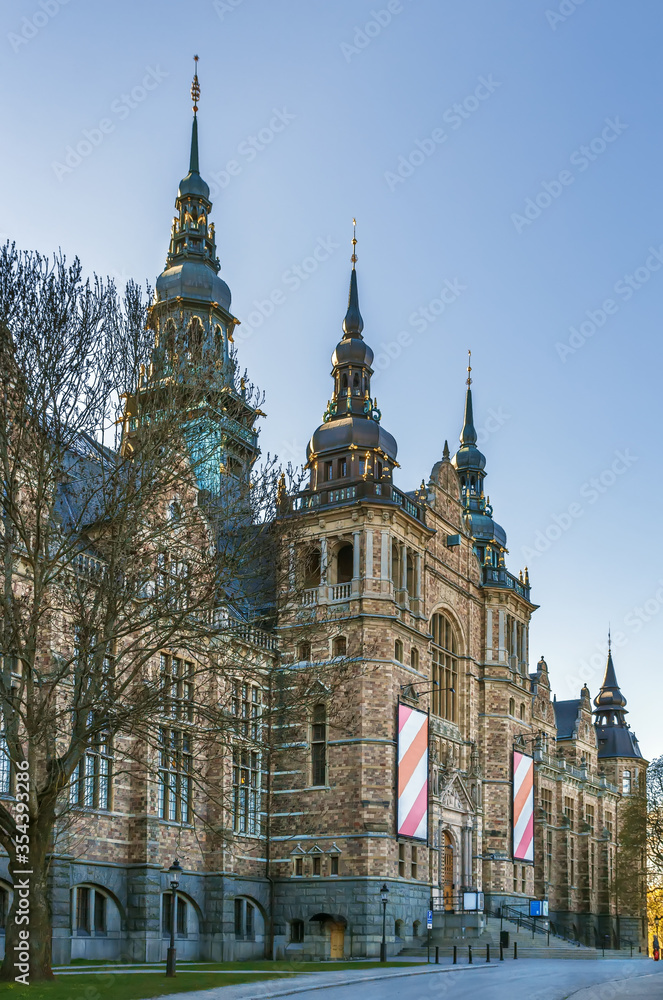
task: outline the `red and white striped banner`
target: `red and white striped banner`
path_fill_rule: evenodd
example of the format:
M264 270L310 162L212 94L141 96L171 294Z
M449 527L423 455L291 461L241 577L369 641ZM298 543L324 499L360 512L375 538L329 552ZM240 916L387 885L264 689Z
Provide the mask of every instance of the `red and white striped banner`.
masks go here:
M398 835L428 841L428 714L399 703L398 710L398 797L397 830Z
M534 862L533 825L534 793L534 761L532 757L514 751L513 758L513 856L515 860Z

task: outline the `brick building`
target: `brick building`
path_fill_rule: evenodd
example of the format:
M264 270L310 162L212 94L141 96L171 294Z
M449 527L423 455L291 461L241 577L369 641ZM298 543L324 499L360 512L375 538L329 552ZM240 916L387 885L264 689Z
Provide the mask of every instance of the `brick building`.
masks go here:
M530 670L529 627L534 605L526 568L514 574L506 567L507 539L485 494L486 459L477 446L469 365L459 449L452 455L447 444L419 489L404 492L395 485L397 447L371 394L373 352L364 339L354 251L348 305L341 338L332 355L333 390L321 424L312 435L305 460L310 482L298 495L284 498L284 517L297 522L300 540L291 555L292 574L305 573L302 602L318 616L321 628L299 643L281 621L270 635L248 634L237 659L268 670L278 654L293 670L301 663L349 658L357 664L346 694L359 711L350 732L333 726L323 692L309 720L307 738L267 792L260 752L246 753L222 779L240 790L219 820L232 835L216 844L196 830L192 813L206 806L189 801L184 770L133 768L116 778L102 746L90 751L89 788L76 804L80 814L70 851L55 849L51 866L55 963L75 957L163 959L172 913L167 868L177 853L187 857L175 914L180 957L244 958L270 951L289 956L377 955L382 931L381 886L388 887L387 943L390 954L422 937L429 901L451 922L467 889L483 891L487 910L546 897L554 926L587 943L644 939L643 912L619 913L612 886L622 801L644 786L646 763L629 728L611 654L593 707L587 687L572 701L555 701L544 658ZM219 278L209 188L199 174L197 120L194 116L190 170L179 186L167 265L156 284L154 365L127 404L127 441L134 429L136 398L149 387L168 349L168 321L187 323L197 350L215 355L221 370L228 362L234 325L228 286ZM429 713L428 816L424 838L396 836L396 740L398 703ZM217 441L223 475L242 476L257 456L256 409L232 380L227 384L230 407L211 405L197 416ZM518 748L534 758L533 862L514 860L512 848L513 752ZM257 720L265 692L237 677L236 715ZM162 668L186 685L186 656L168 659ZM5 913L12 887L0 858L0 902Z

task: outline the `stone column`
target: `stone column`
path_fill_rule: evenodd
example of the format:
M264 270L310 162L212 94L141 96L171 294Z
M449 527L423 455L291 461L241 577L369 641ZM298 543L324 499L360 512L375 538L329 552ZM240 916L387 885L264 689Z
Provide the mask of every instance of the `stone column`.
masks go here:
M489 608L486 612L486 660L493 660L493 611Z
M327 539L324 535L320 540L321 557L320 574L320 581L321 585L325 585L327 583L328 553Z
M373 558L373 529L367 529L366 534L365 567L365 576L366 580L370 580L374 577Z
M498 659L501 661L506 659L505 636L505 611L500 609L498 612Z
M399 548L401 564L401 589L406 592L407 590L407 548L404 543L400 543Z
M381 533L381 568L380 572L382 581L389 581L391 577L390 566L390 539L389 532L383 530Z
M352 593L358 593L361 574L361 531L353 531L353 570Z
M421 571L422 567L422 562L421 553L417 552L415 557L416 565L415 594L417 599L421 599L422 595L422 575Z

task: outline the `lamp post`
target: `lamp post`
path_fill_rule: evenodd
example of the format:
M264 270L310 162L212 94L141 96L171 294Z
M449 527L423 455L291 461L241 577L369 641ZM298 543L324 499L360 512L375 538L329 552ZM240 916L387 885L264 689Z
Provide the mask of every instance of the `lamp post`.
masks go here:
M170 884L172 891L171 921L170 932L170 945L167 951L166 968L166 977L175 977L176 973L176 953L175 942L176 920L177 890L179 883L178 876L183 870L177 857L166 873L171 876Z
M389 890L385 882L380 890L381 899L383 911L382 918L382 938L380 952L380 962L386 962L387 958L386 951L386 910Z

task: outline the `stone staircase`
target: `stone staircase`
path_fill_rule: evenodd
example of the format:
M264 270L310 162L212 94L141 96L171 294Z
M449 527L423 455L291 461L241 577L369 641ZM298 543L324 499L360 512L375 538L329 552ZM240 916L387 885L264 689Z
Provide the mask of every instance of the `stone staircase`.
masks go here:
M519 928L516 923L503 919L502 929L509 932L509 948L504 950L504 960L513 960L515 942L517 946L518 958L551 958L577 960L603 958L602 950L576 944L551 935L549 944L546 934L536 933L534 939L530 930ZM458 962L463 965L468 963L470 945L474 964L486 963L486 945L490 946L490 962L499 961L500 919L488 916L486 920L486 929L479 937L469 938L444 939L438 944L440 957L449 960L456 945ZM398 957L425 957L427 953L426 938L421 936L418 944L407 946L399 952ZM630 949L610 950L605 951L605 959L630 957ZM431 937L431 958L435 956L435 937ZM634 951L633 959L646 957Z

